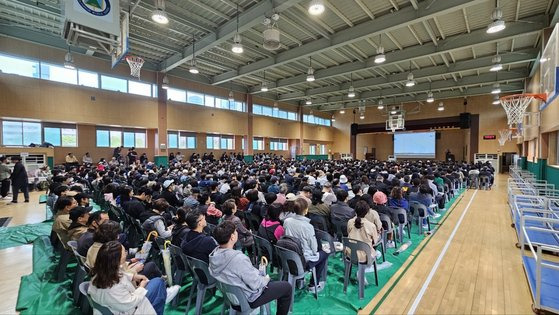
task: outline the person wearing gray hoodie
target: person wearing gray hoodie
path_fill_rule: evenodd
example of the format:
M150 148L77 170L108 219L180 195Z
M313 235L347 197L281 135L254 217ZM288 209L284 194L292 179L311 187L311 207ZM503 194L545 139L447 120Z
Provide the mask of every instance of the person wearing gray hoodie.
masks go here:
M218 281L227 284L239 287L245 295L251 308L255 309L272 301L277 299L277 310L276 314L288 314L291 302L291 285L285 281L270 281L269 275L262 275L258 269L253 267L249 258L240 251L234 249L234 246L238 239L238 235L236 227L234 223L226 220L219 224L214 231L214 239L218 242L219 246L209 255L209 273Z

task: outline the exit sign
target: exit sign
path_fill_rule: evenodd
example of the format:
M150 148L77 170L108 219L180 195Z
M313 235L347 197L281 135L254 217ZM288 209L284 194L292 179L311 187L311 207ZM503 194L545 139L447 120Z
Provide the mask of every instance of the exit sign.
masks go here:
M496 139L496 135L484 135L483 138L485 140L494 140Z

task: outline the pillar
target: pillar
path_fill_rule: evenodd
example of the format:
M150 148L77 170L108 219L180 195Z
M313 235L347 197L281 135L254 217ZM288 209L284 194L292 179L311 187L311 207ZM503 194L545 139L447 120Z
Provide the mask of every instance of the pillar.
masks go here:
M158 94L157 117L157 129L155 135L154 160L156 165L161 165L168 166L167 129L167 90L162 88L162 81L165 74L158 71L157 76Z

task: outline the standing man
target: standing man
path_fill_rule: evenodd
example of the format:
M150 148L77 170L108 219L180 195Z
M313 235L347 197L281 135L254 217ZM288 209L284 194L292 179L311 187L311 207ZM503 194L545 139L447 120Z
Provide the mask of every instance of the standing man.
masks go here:
M21 162L21 156L15 156L10 159L15 163L11 177L13 198L11 203L17 203L18 194L20 190L24 193L25 202L29 202L28 176L26 170L24 166Z
M11 169L7 166L8 162L6 156L2 156L1 158L0 156L0 184L1 186L0 191L0 195L2 199L9 199L9 197L7 197L9 190L10 181Z

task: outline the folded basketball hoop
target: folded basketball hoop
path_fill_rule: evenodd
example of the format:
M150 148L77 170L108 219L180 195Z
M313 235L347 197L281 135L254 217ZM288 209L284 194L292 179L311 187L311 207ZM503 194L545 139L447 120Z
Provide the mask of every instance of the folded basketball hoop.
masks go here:
M140 57L136 56L129 55L125 58L128 63L130 67L131 75L139 79L140 79L140 72L142 67L144 63L144 59Z
M534 99L538 99L545 102L547 98L546 94L515 94L501 97L500 101L507 115L508 123L509 126L517 125L522 123L524 118L524 113L526 109L529 105Z

